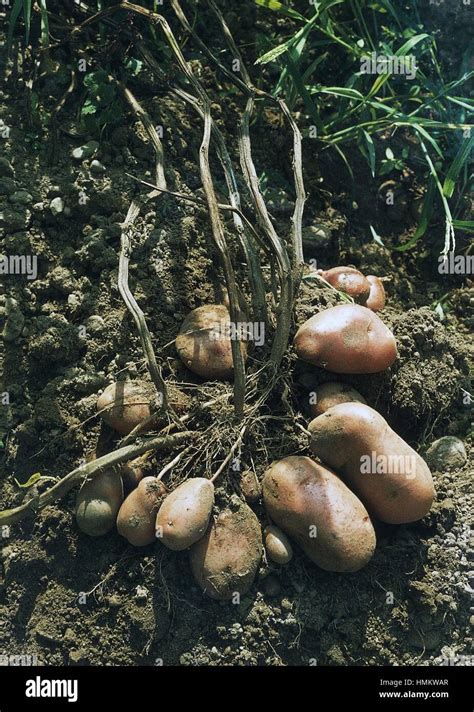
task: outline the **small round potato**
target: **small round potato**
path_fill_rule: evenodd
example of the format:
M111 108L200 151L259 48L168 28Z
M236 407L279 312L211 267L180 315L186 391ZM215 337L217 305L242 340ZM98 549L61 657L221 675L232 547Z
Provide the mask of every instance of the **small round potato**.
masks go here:
M230 316L226 306L216 304L199 307L190 312L184 321L175 342L179 357L190 370L203 378L210 380L223 380L233 378L233 364L231 338L232 334ZM244 359L246 354L246 344L241 341L241 349Z
M393 364L397 356L395 337L375 313L363 306L346 304L326 309L307 320L297 331L294 341L296 352L300 359L335 373L348 374L369 374L383 371Z
M364 304L368 298L370 293L370 284L364 275L358 270L352 267L342 266L319 272L321 277L334 287L352 297L356 303Z
M378 277L374 275L368 275L367 280L370 284L370 293L365 305L368 308L375 312L381 311L385 306L386 299L384 286L382 280Z
M254 580L262 555L262 536L259 521L251 509L234 494L230 507L222 511L210 524L205 536L195 543L190 549L190 561L193 574L201 589L212 598L219 600L232 600L236 595L241 596L248 592Z
M154 477L148 476L141 480L136 488L125 499L118 513L117 522L117 532L127 539L129 543L135 546L145 546L154 542L155 538L155 522L157 512L162 501L166 494L166 489L162 482Z
M288 538L281 529L273 525L268 525L264 531L264 544L267 555L270 560L277 564L282 565L289 563L293 556L293 550L290 542Z
M143 462L142 458L138 458L122 464L120 468L124 489L126 495L135 489L144 476Z
M350 402L357 402L366 403L365 399L357 390L346 384L338 382L327 382L317 387L315 394L315 402L310 402L310 410L313 417L320 415L333 406L341 403Z
M335 474L307 457L291 456L274 463L266 472L263 481L263 492L265 507L271 519L286 533L298 543L309 558L324 570L339 572L354 572L366 565L373 555L376 543L375 533L368 514L362 503Z
M434 496L432 476L426 463L410 446L391 429L383 417L369 406L359 403L345 403L333 407L309 423L311 451L320 459L335 470L356 493L372 513L382 521L394 524L413 522L425 516L430 509Z
M151 404L155 402L157 406L156 410L159 411L158 401L159 397L153 383L146 381L119 381L106 387L97 402L97 409L106 424L123 436L127 435L138 425L152 414ZM178 415L184 414L189 406L190 398L174 386L169 386L167 390L169 403ZM157 411L156 418L148 424L148 429L158 426L163 417Z
M240 474L239 483L240 491L247 502L251 504L255 503L260 499L262 492L260 483L254 471L252 470L245 470Z
M180 485L164 499L156 517L156 535L167 548L177 551L187 549L205 534L214 503L214 484L206 478L191 478Z
M107 470L84 482L77 495L75 516L79 529L90 536L101 536L109 532L115 525L117 514L123 501L123 486L121 477L118 471Z

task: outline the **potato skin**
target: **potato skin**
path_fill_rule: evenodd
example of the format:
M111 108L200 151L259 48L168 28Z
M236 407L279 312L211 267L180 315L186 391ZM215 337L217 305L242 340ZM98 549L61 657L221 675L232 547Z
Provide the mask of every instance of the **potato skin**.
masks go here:
M264 531L264 545L268 558L276 564L283 565L287 564L293 557L293 550L290 542L288 538L280 528L273 525L268 525Z
M370 284L364 275L358 270L352 267L340 266L328 270L320 272L321 277L334 287L352 297L356 303L364 304L369 297L370 291Z
M375 312L381 311L385 307L386 299L385 290L381 279L374 275L368 275L367 280L370 284L370 293L365 303L365 306Z
M187 549L205 534L214 503L214 484L206 478L191 478L180 485L165 498L156 516L156 535L167 548L177 551Z
M106 424L123 436L128 435L134 428L151 415L151 403L155 402L158 395L153 383L146 381L118 381L107 386L99 397L97 403L97 409ZM167 390L169 402L178 415L185 413L189 406L190 398L174 386L169 386ZM158 411L154 420L149 423L147 430L159 425L162 419Z
M393 364L397 356L395 337L375 313L363 306L346 304L330 308L319 313L309 319L300 327L295 336L294 343L297 355L302 360L336 373L345 374L368 374L383 371Z
M97 409L104 421L111 427L122 435L127 435L143 420L151 416L150 403L152 396L152 389L148 387L142 382L120 381L106 387L98 399L97 404Z
M357 390L346 384L338 382L328 382L321 385L316 388L316 402L310 404L310 408L311 414L315 417L323 413L331 407L341 403L357 401L356 402L366 403L365 399Z
M185 319L175 342L178 355L185 365L194 373L208 380L225 380L233 377L233 365L231 339L226 331L230 326L230 316L227 307L217 304L199 307L190 312ZM246 355L246 344L241 341L241 348L244 359ZM213 330L218 330L221 334L216 338L212 338Z
M262 493L260 484L254 471L250 470L245 470L240 474L239 483L240 491L247 503L253 504L259 500Z
M123 484L119 473L112 470L106 470L90 480L85 481L77 495L75 515L77 524L80 530L90 536L101 536L109 532L115 525L116 517L123 500Z
M141 480L136 488L125 499L118 513L117 520L117 527L118 533L127 539L129 543L135 546L145 546L154 542L155 538L155 525L156 515L162 500L166 493L166 489L162 482L151 476L147 476Z
M365 566L373 555L376 543L375 533L368 514L362 503L335 474L307 457L291 456L274 463L265 474L263 482L264 503L269 516L280 528L298 543L308 557L322 569L337 572L354 572ZM311 527L315 527L316 537L310 537Z
M223 510L216 518L212 520L204 537L195 543L190 550L190 563L193 574L201 589L212 598L218 600L231 600L236 593L243 595L248 592L252 585L262 556L262 537L260 524L255 514L247 505L234 495L231 502L231 507Z
M370 512L382 521L393 524L409 523L418 520L428 513L434 497L434 489L431 473L426 463L410 446L391 429L383 417L369 406L358 403L347 403L335 406L309 423L311 450L324 462L335 470L362 500ZM384 472L377 472L371 463L375 457L375 464L380 455ZM369 473L364 470L363 464L370 467Z

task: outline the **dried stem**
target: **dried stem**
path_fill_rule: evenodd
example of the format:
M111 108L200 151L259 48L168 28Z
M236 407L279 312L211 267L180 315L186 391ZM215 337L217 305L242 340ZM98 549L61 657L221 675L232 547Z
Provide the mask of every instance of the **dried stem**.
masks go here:
M190 430L171 435L149 438L135 445L130 445L109 453L73 470L45 492L18 507L0 512L0 525L8 525L13 524L25 518L67 494L73 487L87 478L93 478L107 470L137 457L149 451L154 451L168 448L172 449L198 435Z

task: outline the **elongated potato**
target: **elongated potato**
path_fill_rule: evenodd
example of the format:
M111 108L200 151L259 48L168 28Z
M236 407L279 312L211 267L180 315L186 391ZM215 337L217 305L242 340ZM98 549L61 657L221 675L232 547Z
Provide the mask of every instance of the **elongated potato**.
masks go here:
M226 306L216 304L199 307L190 312L184 321L175 342L177 351L180 358L189 369L198 375L209 380L230 379L233 375L233 365L231 339L232 334L230 316ZM244 358L246 354L246 344L241 341L241 350Z
M214 503L214 484L206 478L193 478L184 482L166 497L161 506L156 517L156 535L166 547L173 550L180 551L188 548L205 534Z
M195 543L190 549L190 561L193 574L201 589L212 598L219 600L231 600L235 594L242 595L248 592L254 580L262 555L262 536L259 522L255 514L247 505L234 495L232 499L231 507L224 510L211 522L205 536Z
M114 527L119 509L123 501L123 486L120 474L112 470L107 470L84 483L78 493L76 501L76 521L80 530L91 536L100 536L106 534Z
M370 285L366 277L358 270L352 267L340 266L328 270L320 272L321 277L334 287L352 297L357 303L364 304L369 297L370 291Z
M384 308L386 300L385 291L382 280L376 276L372 275L368 275L367 280L370 284L370 293L365 303L365 306L375 312L380 311Z
M381 372L391 366L397 357L397 350L394 336L377 315L365 307L357 305L340 305L323 311L312 317L303 324L296 334L294 341L296 352L300 359L335 373L348 374L365 374Z
M282 565L289 563L293 556L293 550L290 542L288 538L282 530L274 525L268 525L264 531L264 545L268 558L275 563Z
M138 425L152 414L151 404L155 403L157 412L160 408L159 397L153 383L145 381L119 381L106 387L97 402L97 409L105 423L122 435L127 435ZM190 398L174 386L168 386L168 396L170 404L178 415L184 414L189 406ZM148 424L147 429L155 427L161 422L162 417L158 411L155 419Z
M310 559L325 570L339 572L354 572L365 566L373 555L376 543L375 533L367 511L361 502L335 474L307 457L291 456L274 463L266 472L263 481L263 491L265 507L272 520L286 533L297 542Z
M327 382L317 387L314 393L314 403L310 393L310 408L311 414L315 417L323 413L331 407L341 403L357 401L356 402L366 403L365 399L357 390L346 384L338 382Z
M155 522L158 509L166 493L166 489L162 482L151 476L147 476L141 480L136 488L125 499L118 513L117 522L117 532L127 539L129 543L135 546L145 546L152 543L155 539Z
M309 425L311 450L324 462L335 470L356 493L372 513L383 521L394 524L408 523L422 518L430 509L434 495L433 481L429 468L421 457L391 429L383 417L367 405L356 403L346 403L335 406L313 420Z

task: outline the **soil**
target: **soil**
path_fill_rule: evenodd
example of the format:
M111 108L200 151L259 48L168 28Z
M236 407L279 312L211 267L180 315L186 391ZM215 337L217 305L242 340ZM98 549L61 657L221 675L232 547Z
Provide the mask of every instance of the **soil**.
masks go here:
M75 491L31 518L2 531L0 594L0 654L33 656L44 665L382 665L433 664L470 653L474 575L472 560L470 461L434 473L437 498L429 515L419 522L401 527L376 523L378 542L375 556L366 568L355 574L333 574L317 568L299 550L285 568L263 562L253 587L238 605L214 602L203 595L191 576L187 553L170 552L158 543L136 550L114 532L95 540L79 532L74 519ZM147 378L136 328L121 299L117 285L120 228L130 201L140 190L128 173L150 180L153 174L152 149L135 117L127 112L118 127L76 138L58 131L55 163L50 162L51 137L44 125L31 126L25 113L21 80L10 75L0 92L0 117L11 132L2 141L2 153L11 167L0 166L0 253L38 256L38 278L1 277L0 301L3 348L0 352L0 393L9 392L10 404L0 407L0 506L10 508L51 484L48 480L26 489L20 486L36 473L59 479L94 451L103 426L94 413L98 393L116 378ZM440 219L420 248L404 254L390 248L415 228L412 213L386 215L377 203L378 187L361 164L357 190L350 190L344 168L305 140L307 203L305 216L306 258L323 267L350 263L369 273L386 276L387 306L381 316L394 331L400 352L395 366L383 375L346 377L421 455L435 439L448 434L462 439L471 456L469 364L472 360L473 287L467 278L439 275L436 262L444 228ZM168 382L180 384L197 405L228 388L204 384L178 364L172 341L189 310L215 300L223 278L210 240L208 216L203 208L166 197L147 205L136 222L130 266L130 286L144 312ZM133 88L156 124L164 125L168 175L173 189L202 197L196 162L200 138L193 116L174 98L155 91L153 79L146 73ZM268 115L252 128L257 162L281 176L284 187L271 197L276 228L287 234L292 203L288 154L292 137ZM282 418L251 437L242 450L243 468L254 468L258 479L271 461L285 455L308 453L305 436ZM290 353L284 363L293 395L277 392L268 406L272 414L282 413L286 396L307 419L307 393L332 375L303 365ZM294 326L321 309L339 303L332 289L305 281L298 300ZM106 170L99 173L71 153L93 139L99 144L94 156ZM215 115L226 136L235 136L235 107L214 106ZM217 506L236 490L231 471L219 479ZM147 461L147 474L153 474L175 455L169 453ZM252 31L253 16L243 13L239 41ZM386 246L373 243L368 226L373 218ZM410 205L417 188L416 174L405 188ZM206 417L229 419L228 410L215 408ZM74 112L67 107L61 115L61 125L74 120ZM216 186L225 197L225 185L220 175ZM264 511L259 501L253 507L261 518ZM57 92L57 81L41 90ZM213 471L228 451L223 447ZM59 197L63 210L55 215Z

